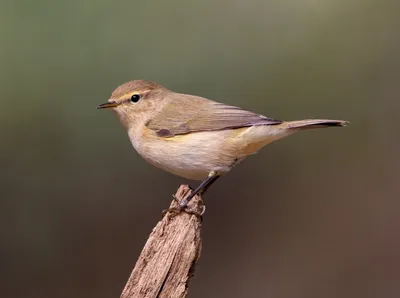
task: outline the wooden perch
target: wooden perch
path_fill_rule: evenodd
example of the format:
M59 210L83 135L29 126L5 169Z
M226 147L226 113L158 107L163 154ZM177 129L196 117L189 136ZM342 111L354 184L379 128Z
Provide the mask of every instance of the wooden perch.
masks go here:
M126 285L122 293L121 298L179 298L186 297L188 290L188 284L191 277L193 276L196 264L200 256L201 248L201 239L200 235L201 225L201 218L195 215L182 212L173 217L168 212L158 223L150 235L146 243ZM203 207L201 197L196 195L189 204L189 208L201 212ZM177 191L175 196L179 202L190 192L190 188L186 185L181 185ZM176 207L178 203L174 200L171 204L171 207Z

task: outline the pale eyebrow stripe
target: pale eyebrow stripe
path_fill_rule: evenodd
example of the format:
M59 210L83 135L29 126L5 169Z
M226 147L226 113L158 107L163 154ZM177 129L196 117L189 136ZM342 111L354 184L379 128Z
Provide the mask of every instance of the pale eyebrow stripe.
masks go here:
M136 90L131 92L130 92L122 95L115 99L119 100L130 99L130 97L134 94L142 94L147 92L151 90Z

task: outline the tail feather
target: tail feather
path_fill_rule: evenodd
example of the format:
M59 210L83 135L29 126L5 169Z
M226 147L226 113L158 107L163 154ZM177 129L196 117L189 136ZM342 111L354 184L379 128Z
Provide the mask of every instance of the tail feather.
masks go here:
M299 129L297 130L308 129L318 128L329 127L341 127L345 126L349 122L342 120L341 120L319 119L306 119L308 120L289 121L284 123L287 129Z

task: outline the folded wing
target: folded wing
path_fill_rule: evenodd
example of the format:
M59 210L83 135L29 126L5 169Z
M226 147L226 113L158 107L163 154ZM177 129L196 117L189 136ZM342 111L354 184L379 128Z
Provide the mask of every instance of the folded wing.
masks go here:
M171 137L177 135L187 134L193 132L223 130L262 125L272 125L281 124L282 121L266 117L240 108L219 103L199 97L179 94L179 100L172 100L153 118L148 121L147 127L156 132L159 137Z

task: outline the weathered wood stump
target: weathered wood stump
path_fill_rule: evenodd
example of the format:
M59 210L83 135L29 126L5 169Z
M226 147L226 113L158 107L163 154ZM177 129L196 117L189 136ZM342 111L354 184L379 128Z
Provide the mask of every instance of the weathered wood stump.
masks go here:
M199 259L201 250L201 239L200 235L201 227L201 218L195 215L182 212L175 216L171 216L169 212L158 223L150 235L143 249L127 283L122 293L121 298L179 298L186 297L188 290L188 284L194 273L196 264ZM188 207L201 213L203 206L201 197L197 195L193 198ZM181 185L175 195L176 199L180 201L192 190L186 185ZM171 207L176 207L178 203L175 200L171 202Z

